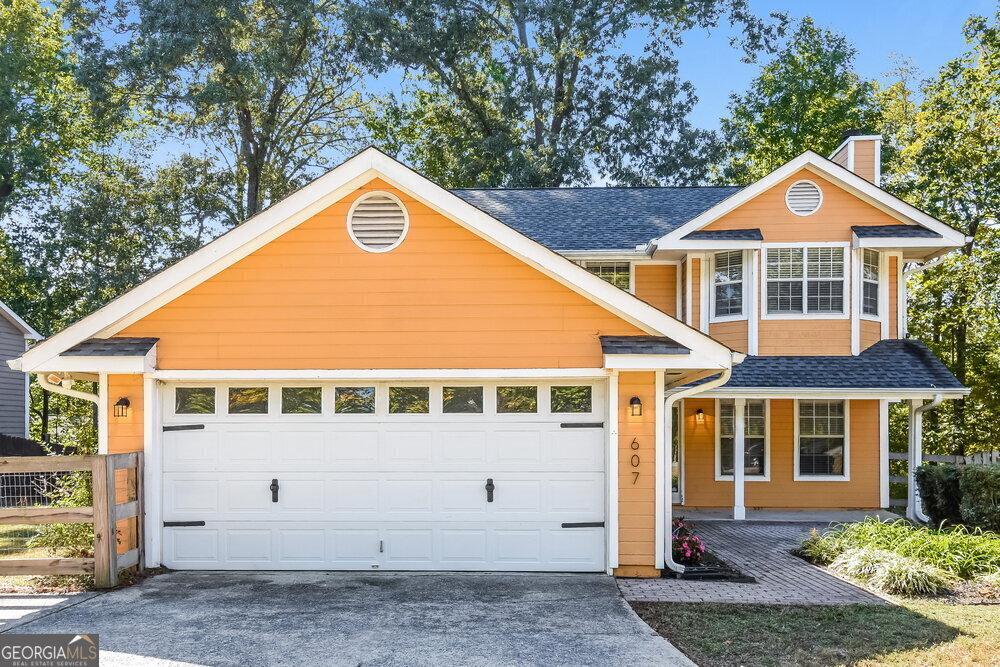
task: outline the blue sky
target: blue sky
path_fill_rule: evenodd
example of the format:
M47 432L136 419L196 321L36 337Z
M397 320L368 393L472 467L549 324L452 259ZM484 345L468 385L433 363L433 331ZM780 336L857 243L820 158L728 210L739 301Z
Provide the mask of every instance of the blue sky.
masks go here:
M864 78L880 78L891 66L893 53L909 57L925 76L930 76L944 63L958 56L967 49L961 30L966 18L975 14L990 16L998 10L996 0L784 0L751 0L751 5L759 16L774 11L784 11L796 18L808 15L819 25L844 34L857 47L856 70ZM728 46L729 29L717 29L709 36L703 31L692 33L679 53L681 75L693 83L700 101L691 120L697 126L714 129L725 112L730 93L744 91L757 72L757 66L741 63L738 52Z

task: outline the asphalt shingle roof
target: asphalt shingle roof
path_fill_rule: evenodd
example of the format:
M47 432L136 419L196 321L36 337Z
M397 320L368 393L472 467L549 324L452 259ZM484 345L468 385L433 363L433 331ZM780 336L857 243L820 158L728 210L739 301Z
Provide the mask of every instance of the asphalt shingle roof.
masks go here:
M852 230L858 237L879 238L934 238L939 239L943 237L940 234L924 227L913 225L875 225L873 226L852 226Z
M63 352L61 356L145 356L154 345L158 342L159 338L147 337L115 337L106 339L94 338L83 341Z
M690 354L690 349L668 337L662 336L600 336L603 354Z
M584 250L631 250L675 229L743 188L732 186L715 187L610 188L466 189L451 190L456 195L532 239L555 251Z
M877 342L857 356L749 356L740 364L733 367L732 377L724 388L790 388L859 389L936 389L955 390L964 388L943 363L920 341L909 339L893 339ZM696 384L709 381L705 379Z
M685 240L736 240L763 241L763 236L760 229L755 228L751 229L713 230L700 230L692 232L682 237Z

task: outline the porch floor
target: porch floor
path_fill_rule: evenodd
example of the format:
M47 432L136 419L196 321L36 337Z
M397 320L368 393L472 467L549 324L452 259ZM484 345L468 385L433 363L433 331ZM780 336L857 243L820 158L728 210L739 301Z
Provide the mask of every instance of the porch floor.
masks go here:
M771 523L800 523L821 524L858 522L870 517L890 521L903 518L898 514L886 509L866 511L860 510L756 510L746 509L746 522ZM686 509L682 506L673 506L673 517L681 516L692 521L732 521L732 510L702 510Z
M693 511L684 517L696 524L694 533L701 537L709 551L744 574L754 578L757 583L738 583L729 581L683 580L665 577L656 579L618 579L619 589L626 600L648 602L708 602L762 604L811 605L883 604L885 600L800 559L792 553L811 528L825 528L830 522L804 523L760 523L696 519Z

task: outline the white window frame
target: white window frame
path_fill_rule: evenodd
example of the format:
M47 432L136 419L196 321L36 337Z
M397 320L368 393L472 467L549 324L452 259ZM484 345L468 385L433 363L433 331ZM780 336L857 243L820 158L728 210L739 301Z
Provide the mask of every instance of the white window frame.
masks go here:
M822 208L824 201L824 195L822 187L816 182L810 179L799 179L785 190L784 202L787 210L794 215L801 217L806 217L815 214ZM798 185L803 183L810 184L817 189L819 196L819 202L814 210L804 213L800 213L793 210L789 203L789 198L791 190Z
M711 323L748 320L751 275L747 250L722 250L710 254L707 274L707 287L703 288L707 290L709 297L709 322ZM716 315L716 296L715 292L716 260L718 254L740 251L742 260L741 313L737 315L726 315L720 316ZM734 281L719 284L730 284Z
M814 399L794 399L794 468L793 481L850 482L850 435L851 431L850 420L850 408L851 400L833 398L823 399L818 398ZM844 475L808 475L800 474L800 401L808 402L831 401L840 401L844 403Z
M849 242L819 242L785 243L762 243L759 277L759 287L761 296L760 319L770 320L787 319L797 320L824 319L851 319L851 291L850 287L854 273L854 261ZM843 297L844 308L842 313L769 313L767 305L768 294L767 263L767 254L770 249L793 248L803 248L803 276L802 281L804 289L803 300L808 297L808 265L806 260L809 248L828 248L837 247L843 248L844 260Z
M767 399L745 399L749 401L763 400L764 404L765 434L765 463L763 475L744 474L744 481L749 482L769 482L771 469L771 401ZM715 405L715 481L733 481L734 477L732 474L722 474L721 427L722 423L721 416L721 402L736 399L722 398L715 398Z
M860 248L857 277L859 286L858 305L858 311L861 319L878 322L882 321L888 305L884 293L883 285L888 281L886 254L876 249L866 248ZM873 315L864 312L864 288L866 284L875 284L877 297L877 313ZM866 252L875 252L878 257L878 277L876 281L869 280L864 277L865 257Z
M601 259L595 259L593 260L586 260L581 262L583 268L590 272L591 265L607 265L613 264L616 265L627 265L628 273L628 287L624 290L633 295L635 291L635 266L634 262L627 260ZM616 287L619 287L609 281L605 281ZM600 277L598 274L592 274Z

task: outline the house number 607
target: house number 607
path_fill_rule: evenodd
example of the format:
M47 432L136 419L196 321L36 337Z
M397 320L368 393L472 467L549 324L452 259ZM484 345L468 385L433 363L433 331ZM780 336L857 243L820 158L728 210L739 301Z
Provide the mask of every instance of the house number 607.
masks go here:
M641 460L637 453L633 453L630 460L630 463L633 468L638 468L640 464ZM629 447L634 451L638 450L640 446L636 438L634 438ZM637 471L632 471L633 477L633 485L637 483L640 473Z

